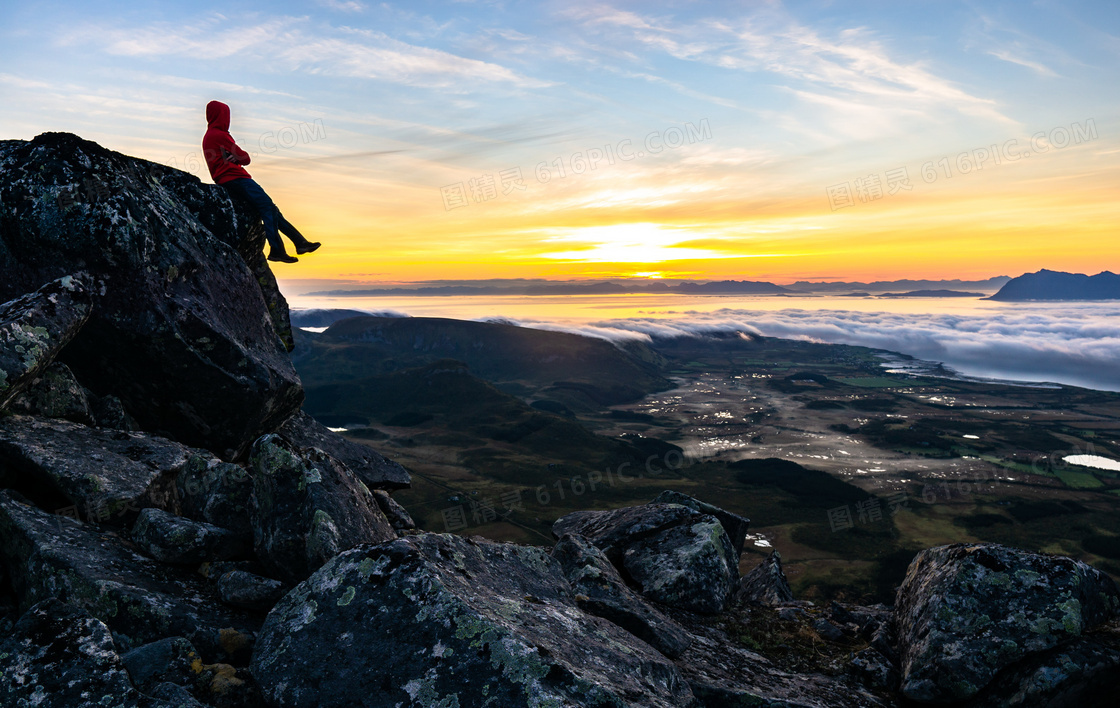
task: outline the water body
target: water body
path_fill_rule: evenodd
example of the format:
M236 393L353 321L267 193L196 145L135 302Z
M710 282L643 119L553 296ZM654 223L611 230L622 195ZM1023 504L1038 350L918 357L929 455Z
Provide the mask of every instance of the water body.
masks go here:
M294 308L349 308L416 316L503 320L529 327L572 331L614 340L718 331L743 331L778 337L867 346L904 354L921 361L885 360L885 368L912 369L913 373L934 374L938 363L948 368L944 375L1013 382L1056 383L1120 392L1120 302L1048 303L1011 303L963 298L903 298L895 299L800 296L736 296L644 295L533 297L520 296L452 297L312 297L285 290Z

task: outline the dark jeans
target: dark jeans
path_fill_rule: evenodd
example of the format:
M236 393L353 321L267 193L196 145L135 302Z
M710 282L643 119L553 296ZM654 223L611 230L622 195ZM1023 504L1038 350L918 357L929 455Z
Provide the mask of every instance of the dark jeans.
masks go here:
M252 178L239 178L221 184L233 197L249 203L261 217L271 252L276 254L285 253L285 248L277 230L286 235L297 246L307 243L307 239L291 224L285 219L266 192Z

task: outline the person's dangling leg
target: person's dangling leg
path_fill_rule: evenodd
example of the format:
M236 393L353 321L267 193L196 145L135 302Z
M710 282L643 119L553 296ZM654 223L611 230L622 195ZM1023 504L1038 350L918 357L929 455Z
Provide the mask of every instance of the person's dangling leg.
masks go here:
M296 253L301 255L312 252L319 248L321 244L317 242L310 242L289 222L282 215L277 207L275 214L278 230L285 235L292 241L296 248Z
M267 260L282 262L297 262L298 259L287 255L284 244L279 235L277 219L278 211L268 194L254 180L247 178L241 178L227 182L222 185L232 194L248 202L257 212L261 218L270 248Z

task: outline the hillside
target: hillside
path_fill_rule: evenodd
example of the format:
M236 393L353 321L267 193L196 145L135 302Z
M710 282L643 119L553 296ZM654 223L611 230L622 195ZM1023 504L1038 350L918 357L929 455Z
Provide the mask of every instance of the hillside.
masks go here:
M661 358L647 346L636 342L623 350L606 341L568 333L527 328L505 324L432 318L355 317L337 321L318 336L304 338L308 346L294 358L307 386L313 386L423 365L446 358L464 362L474 374L515 395L547 398L571 407L582 408L628 402L672 385L659 372Z

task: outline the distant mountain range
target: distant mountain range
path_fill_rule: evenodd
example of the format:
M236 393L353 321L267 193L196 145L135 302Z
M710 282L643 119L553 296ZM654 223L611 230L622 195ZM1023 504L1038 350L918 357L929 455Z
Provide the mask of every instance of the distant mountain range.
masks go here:
M1035 273L1025 274L1009 281L989 299L1003 301L1064 301L1120 299L1120 275L1105 271L1093 276L1083 274L1060 272L1043 269Z
M998 290L1012 278L1006 275L975 281L951 280L912 280L878 281L870 283L852 282L814 282L802 281L786 286L769 282L744 280L700 281L662 279L652 280L555 281L516 279L501 279L470 281L429 281L415 285L358 289L337 289L305 293L307 296L328 297L445 297L468 296L553 296L578 295L667 294L714 295L772 295L847 294L853 291L861 291L867 294L910 292L982 291L978 296ZM301 326L326 326L305 324Z
M626 281L577 282L519 281L482 281L478 284L429 285L409 288L401 287L352 290L333 290L308 293L307 296L334 297L344 296L357 297L378 297L387 296L430 297L509 295L538 296L585 295L606 295L652 293L711 294L757 294L764 295L797 294L793 290L768 282L726 280L713 282L677 281L656 280L648 281Z
M798 292L815 293L842 293L853 291L885 292L899 290L911 291L920 290L967 290L996 291L1011 280L1011 276L998 276L984 280L968 281L956 279L950 280L915 280L905 279L892 281L858 282L821 282L799 281L787 287Z
M955 290L938 289L936 290L921 290L898 293L881 293L878 297L891 298L962 298L966 297L979 298L985 297L985 293L959 291Z

